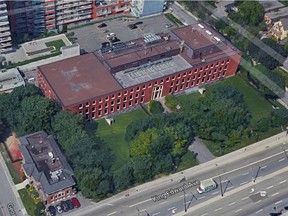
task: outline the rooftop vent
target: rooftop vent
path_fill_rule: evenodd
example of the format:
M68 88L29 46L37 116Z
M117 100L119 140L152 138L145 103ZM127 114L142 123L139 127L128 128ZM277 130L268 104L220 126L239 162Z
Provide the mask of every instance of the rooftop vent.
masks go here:
M204 26L200 24L198 24L199 27L203 29L204 29Z
M150 43L161 40L161 37L157 35L152 33L147 33L149 34L144 34L143 36L144 38L144 42L147 43L145 44Z

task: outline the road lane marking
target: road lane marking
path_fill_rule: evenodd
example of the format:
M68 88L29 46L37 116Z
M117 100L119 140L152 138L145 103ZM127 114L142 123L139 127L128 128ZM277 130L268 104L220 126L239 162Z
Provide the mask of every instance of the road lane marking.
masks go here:
M216 212L222 209L222 207L219 208L214 210Z
M261 169L263 169L267 168L266 164L265 166L261 167Z
M113 212L106 215L109 216L114 214L118 212L116 211Z
M168 210L169 211L174 209L178 209L176 207L172 207L166 210Z
M272 185L266 188L267 190L273 188L275 186Z
M148 199L143 201L129 206L129 208L142 204L146 202L151 201L151 199Z
M236 213L242 211L242 209L239 209L234 212Z
M276 193L275 193L271 195L272 197L278 195L280 193L278 192Z
M281 162L285 160L285 159L286 158L283 158L277 161Z
M248 181L247 181L240 183L240 185L242 185L248 183Z
M261 202L263 200L258 200L258 201L254 203L257 204Z
M211 194L214 195L220 192L218 191L215 192Z
M207 216L208 214L209 213L205 213L200 216Z
M282 201L282 200L279 201L274 204L277 205L283 202Z
M279 182L279 184L282 184L286 182L286 180L282 180L284 181Z
M203 196L196 199L200 200L203 199L207 196Z
M159 205L161 205L167 203L167 201L166 201L159 203Z
M250 197L245 197L240 200L245 200L249 198Z
M237 202L232 202L234 203L230 203L229 206L233 205Z
M152 214L152 216L155 216L160 214L162 212L159 212Z
M242 176L248 175L250 173L248 172L244 173L243 172Z
M256 214L257 214L263 211L263 209L261 209L257 211Z
M235 187L233 186L231 186L226 189L229 190Z

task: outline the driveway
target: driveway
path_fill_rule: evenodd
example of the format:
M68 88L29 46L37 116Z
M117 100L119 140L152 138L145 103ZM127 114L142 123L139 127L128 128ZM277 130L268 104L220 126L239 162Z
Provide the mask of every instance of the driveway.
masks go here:
M197 159L199 162L200 163L204 163L211 160L215 159L215 156L213 155L202 141L202 140L197 137L196 136L194 142L190 145L188 149L191 151L195 152L193 153L198 153Z

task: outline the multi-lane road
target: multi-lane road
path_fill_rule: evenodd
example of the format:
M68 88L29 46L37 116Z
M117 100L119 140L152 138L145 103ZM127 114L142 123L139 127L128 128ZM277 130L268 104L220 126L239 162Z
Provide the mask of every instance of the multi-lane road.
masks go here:
M275 176L277 171L281 170L287 166L288 138L285 132L281 134L221 157L215 159L187 170L136 187L105 200L70 214L73 215L84 215L91 216L96 214L100 216L136 216L134 215L145 216L148 214L151 216L166 216L178 214L183 216L184 212L184 202L186 202L187 214L191 211L203 211L199 207L202 203L213 202L210 206L214 209L209 209L210 215L220 215L227 214L220 209L224 207L213 208L214 204L214 199L221 205L229 194L250 184L257 185L263 179L267 177L271 178ZM220 180L219 175L221 179L222 190L226 192L222 198L219 185L218 189L206 194L200 195L195 191L196 187L192 187L186 190L185 201L183 192L176 193L165 199L154 202L150 197L161 194L170 189L174 189L194 180L202 180L210 178L214 178L220 185ZM239 210L242 206L231 206L231 210L240 207L234 211ZM193 194L195 195L189 207L188 206ZM284 187L286 182L284 182L279 185ZM273 204L274 200L266 199ZM239 193L244 193L241 189ZM204 215L209 212L203 212Z

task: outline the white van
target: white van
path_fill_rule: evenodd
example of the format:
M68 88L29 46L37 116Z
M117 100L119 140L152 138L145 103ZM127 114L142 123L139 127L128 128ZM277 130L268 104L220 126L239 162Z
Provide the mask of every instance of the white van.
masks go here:
M213 190L216 189L218 185L217 184L213 179L209 179L201 181L199 187L197 189L198 193L200 194L208 192Z

